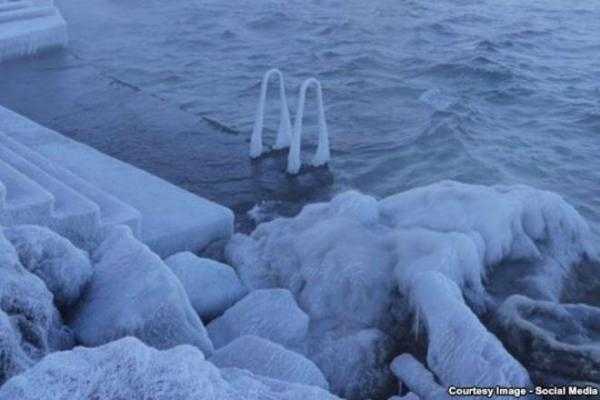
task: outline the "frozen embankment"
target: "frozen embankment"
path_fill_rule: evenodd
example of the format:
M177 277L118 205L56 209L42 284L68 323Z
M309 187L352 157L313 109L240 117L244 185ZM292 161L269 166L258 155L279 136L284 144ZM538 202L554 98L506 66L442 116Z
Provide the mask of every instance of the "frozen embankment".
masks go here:
M59 11L54 5L52 0L0 0L0 61L18 57L30 55L52 48L65 46L68 40L67 25Z
M186 253L176 254L164 261L136 239L127 226L109 228L100 244L86 253L47 228L26 226L6 227L0 235L0 400L9 399L100 399L257 399L290 400L319 399L445 399L448 386L526 386L564 382L597 382L600 360L596 338L600 336L600 310L593 306L559 304L573 292L571 277L599 266L587 224L572 207L555 194L522 186L486 187L443 182L379 200L353 191L337 195L331 202L308 205L295 218L281 218L259 225L251 235L235 235L226 246L226 256L232 267ZM600 289L591 287L598 280L585 283L588 292ZM558 357L568 361L559 367Z

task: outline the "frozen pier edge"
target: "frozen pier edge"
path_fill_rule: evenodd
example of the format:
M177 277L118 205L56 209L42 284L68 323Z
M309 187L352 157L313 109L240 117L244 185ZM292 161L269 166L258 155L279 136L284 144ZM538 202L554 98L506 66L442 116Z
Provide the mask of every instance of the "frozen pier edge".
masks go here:
M65 137L20 115L0 106L0 225L7 226L26 223L48 226L82 247L91 247L107 226L122 224L130 226L135 235L162 257L181 251L198 251L213 241L227 238L232 234L234 217L230 209L197 196L144 171L95 150L90 147Z
M0 0L0 62L12 58L29 55L51 48L65 46L68 40L67 25L59 11L54 5L52 0Z

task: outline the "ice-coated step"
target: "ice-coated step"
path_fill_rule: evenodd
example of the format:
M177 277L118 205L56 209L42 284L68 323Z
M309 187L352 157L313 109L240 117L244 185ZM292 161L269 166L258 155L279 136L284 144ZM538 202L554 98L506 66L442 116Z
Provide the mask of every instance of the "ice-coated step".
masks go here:
M0 160L9 165L50 193L54 199L48 226L60 234L69 238L76 244L84 248L96 241L100 230L100 209L96 204L41 169L5 146L6 138L0 137Z
M0 23L5 23L13 21L28 20L46 16L54 15L56 13L56 9L53 7L25 7L27 8L22 8L10 10L0 10Z
M198 251L213 241L229 238L233 232L234 215L230 209L193 194L140 169L111 157L90 147L65 137L22 116L0 106L0 129L9 137L44 157L50 162L68 170L91 185L115 197L139 211L142 219L140 239L162 258L181 251Z
M13 1L11 2L0 2L0 13L7 11L17 10L30 7L34 5L29 1Z
M56 7L53 7L51 2L32 2L33 6L29 7L0 11L0 62L10 59L35 54L50 49L65 46L68 41L67 26L64 19ZM4 7L11 2L2 4Z
M128 225L136 237L140 236L141 215L138 210L123 202L113 196L90 184L70 171L50 161L43 156L5 134L0 131L0 144L9 149L54 178L94 203L99 208L100 226L103 229L109 226L120 224Z
M0 159L0 180L5 188L5 196L4 203L0 205L0 224L6 226L21 224L32 224L49 225L51 213L54 203L54 198L50 193L5 162Z

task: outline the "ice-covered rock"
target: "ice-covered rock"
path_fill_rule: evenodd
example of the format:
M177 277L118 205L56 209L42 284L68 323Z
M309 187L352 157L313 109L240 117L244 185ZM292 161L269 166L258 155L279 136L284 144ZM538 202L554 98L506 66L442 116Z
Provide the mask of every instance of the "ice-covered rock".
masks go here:
M440 272L421 272L415 277L411 289L411 297L414 302L428 337L427 364L429 368L438 378L443 386L472 386L487 387L496 385L506 387L528 387L532 386L528 373L523 366L508 353L500 341L486 329L464 302L459 287Z
M207 329L215 347L219 348L224 346L233 340L244 335L255 335L283 345L290 349L295 349L303 343L308 331L309 318L298 306L291 293L284 289L262 289L253 291L226 311L223 315L208 324Z
M160 258L145 245L134 238L128 227L118 226L113 228L106 238L93 254L94 276L74 314L71 325L79 342L87 346L97 346L125 336L135 336L151 346L161 349L169 348L181 344L190 344L196 346L206 354L212 353L213 348L202 322L192 307L181 283Z
M416 359L411 355L405 353L395 358L391 365L391 369L402 385L407 387L420 398L424 400L442 400L448 397L446 391L435 379L432 373Z
M204 321L208 321L220 315L228 308L243 297L247 292L233 269L229 266L207 258L200 258L189 252L182 252L169 257L165 261L177 277L181 281L193 307Z
M60 307L73 305L80 297L85 287L91 279L93 271L87 253L77 248L68 240L44 227L29 225L23 225L4 229L4 234L16 249L21 264L29 271L41 278L54 297L54 301Z
M317 386L327 390L329 386L321 371L314 363L303 356L287 349L280 345L256 336L247 335L236 339L227 345L217 350L209 360L219 368L238 368L245 369L255 374L279 380Z
M25 269L20 263L15 249L5 237L0 233L0 379L0 383L14 374L19 372L52 351L68 348L73 344L71 332L63 325L61 317L53 302L53 297L44 284L42 280Z
M32 368L8 381L0 390L0 400L44 400L48 399L57 400L87 399L104 400L126 399L131 400L155 399L160 400L184 399L205 400L262 400L266 399L279 400L340 400L320 388L289 383L256 376L247 371L236 369L219 370L205 359L201 351L189 345L183 345L162 351L147 346L135 338L129 337L95 348L78 347L71 351L52 353Z
M523 358L523 362L535 375L540 376L545 374L559 376L568 381L583 381L600 382L600 309L583 304L558 304L553 302L533 300L516 294L507 299L497 311L496 320L502 336L508 347Z
M380 398L391 393L395 393L397 388L390 370L388 366L394 355L394 347L393 340L387 335L376 329L367 329L339 338L332 338L313 345L315 352L310 352L310 357L325 374L330 384L332 391L347 399L362 399L370 397Z
M442 385L460 382L470 385L484 382L528 385L529 378L525 370L476 317L496 307L497 302L511 293L502 291L511 285L509 278L496 293L487 293L486 277L491 274L526 275L526 279L513 288L546 299L558 299L572 266L588 259L597 259L589 227L577 212L558 195L524 186L497 186L489 187L451 182L442 182L395 195L381 200L355 192L342 193L329 202L307 205L295 218L281 218L259 225L251 235L235 235L226 247L226 256L246 286L252 289L282 287L290 290L311 321L307 342L309 358L314 360L329 343L364 330L377 329L393 339L390 343L397 343L404 322L414 316L417 328L424 319L423 331L428 339L428 368L437 375ZM330 369L316 361L337 394L341 392L340 386L353 385L351 378L338 384ZM472 361L480 376L469 373L465 365ZM340 359L338 369L345 369L353 361ZM438 319L455 329L448 335ZM438 290L443 293L441 299L431 295ZM429 306L435 299L441 303Z

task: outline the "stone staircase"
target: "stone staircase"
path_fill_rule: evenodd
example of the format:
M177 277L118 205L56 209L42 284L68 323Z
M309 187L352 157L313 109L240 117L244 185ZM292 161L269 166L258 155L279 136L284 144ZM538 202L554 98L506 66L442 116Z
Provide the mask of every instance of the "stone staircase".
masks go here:
M47 49L66 45L68 39L65 21L51 0L24 0L12 1L0 0L0 62L7 59L33 54Z
M0 225L7 226L22 224L33 224L47 226L74 242L78 247L89 249L94 247L110 226L122 224L129 226L134 234L162 257L181 251L199 251L210 242L230 237L233 230L233 213L227 208L192 194L148 173L115 159L39 125L7 109L0 107Z

